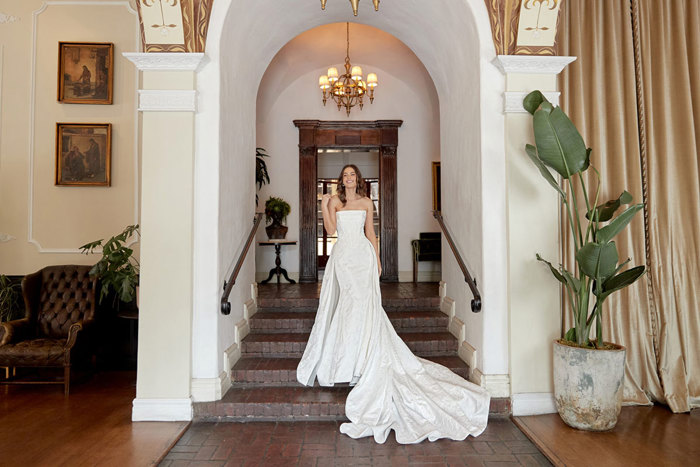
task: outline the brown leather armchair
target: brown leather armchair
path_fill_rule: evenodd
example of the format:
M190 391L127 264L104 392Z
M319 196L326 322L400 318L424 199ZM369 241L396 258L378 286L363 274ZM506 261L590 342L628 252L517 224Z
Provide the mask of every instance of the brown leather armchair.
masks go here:
M96 279L89 276L90 266L63 265L46 267L35 273L26 276L22 282L22 289L26 310L24 318L0 324L0 366L11 367L64 367L64 379L56 384L63 384L65 396L69 394L71 353L80 331L89 328L94 324L95 316Z

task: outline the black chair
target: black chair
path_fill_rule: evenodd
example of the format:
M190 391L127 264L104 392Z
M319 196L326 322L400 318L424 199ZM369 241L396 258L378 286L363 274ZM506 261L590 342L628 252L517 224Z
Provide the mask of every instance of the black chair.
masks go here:
M418 261L441 261L441 232L421 232L418 239L410 241L413 249L413 282L417 283Z

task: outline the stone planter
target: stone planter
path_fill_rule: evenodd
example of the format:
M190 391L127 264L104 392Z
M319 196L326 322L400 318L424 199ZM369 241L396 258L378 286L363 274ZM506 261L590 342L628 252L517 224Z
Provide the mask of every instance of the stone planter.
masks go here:
M593 431L603 431L612 429L616 424L621 409L624 377L625 347L613 344L617 348L610 350L585 349L561 344L555 340L553 358L554 393L557 410L563 421L570 426L579 429Z
M273 223L265 228L266 232L269 239L284 239L286 236L289 227L283 225L276 220L273 220Z

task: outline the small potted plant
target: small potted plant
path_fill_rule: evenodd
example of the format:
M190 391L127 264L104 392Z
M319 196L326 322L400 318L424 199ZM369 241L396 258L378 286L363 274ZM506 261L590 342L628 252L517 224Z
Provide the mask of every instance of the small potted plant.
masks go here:
M265 208L266 224L272 224L265 228L269 239L284 239L288 230L288 227L282 224L286 219L291 210L290 206L284 199L277 197L270 197L265 204Z
M264 148L256 148L256 181L257 189L260 190L264 184L270 184L270 180L267 165L263 157L269 157ZM256 207L258 204L258 195L256 192Z
M105 243L103 239L88 243L80 247L83 253L88 254L94 253L96 249L101 248L102 257L90 270L90 276L97 276L101 285L99 299L100 304L109 293L114 293L114 307L119 308L119 301L129 303L136 299L139 280L139 263L133 256L133 250L124 244L132 237L140 235L139 225L129 225L119 234L110 238Z
M621 409L624 374L625 347L603 341L603 306L606 299L611 294L632 284L644 274L645 266L638 266L622 271L630 259L620 262L614 239L628 224L643 205L633 204L616 216L618 209L632 202L632 197L626 190L616 199L599 204L600 186L600 173L590 163L591 149L586 147L582 137L567 115L558 107L554 107L538 90L525 96L523 106L533 117L533 126L536 146L526 145L526 152L548 184L557 191L569 225L559 233L562 238L570 235L575 251L575 270L570 271L560 264L557 268L536 254L536 259L546 264L556 279L563 285L572 317L573 327L554 343L553 373L555 402L559 413L564 422L575 428L596 431L610 430L614 427ZM595 192L589 190L583 173L590 169L594 172ZM553 170L562 178L562 187L549 170Z
M5 275L0 274L0 322L11 321L18 317L18 312L21 308L20 301L21 297L20 290L20 285L9 277Z

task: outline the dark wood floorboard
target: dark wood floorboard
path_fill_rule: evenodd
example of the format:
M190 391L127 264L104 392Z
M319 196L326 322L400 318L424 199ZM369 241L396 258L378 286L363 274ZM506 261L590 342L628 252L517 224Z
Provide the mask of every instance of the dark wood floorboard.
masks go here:
M651 407L623 407L617 426L613 430L606 432L588 432L570 428L555 414L521 417L514 417L514 422L550 460L554 465L570 467L594 466L598 467L639 466L700 466L700 409L695 409L689 414L674 414L664 406Z
M76 383L71 385L71 395L64 399L62 386L16 386L0 385L0 466L144 466L156 464L173 446L188 427L189 422L131 422L132 401L135 396L135 372L101 372L89 378L76 378Z

